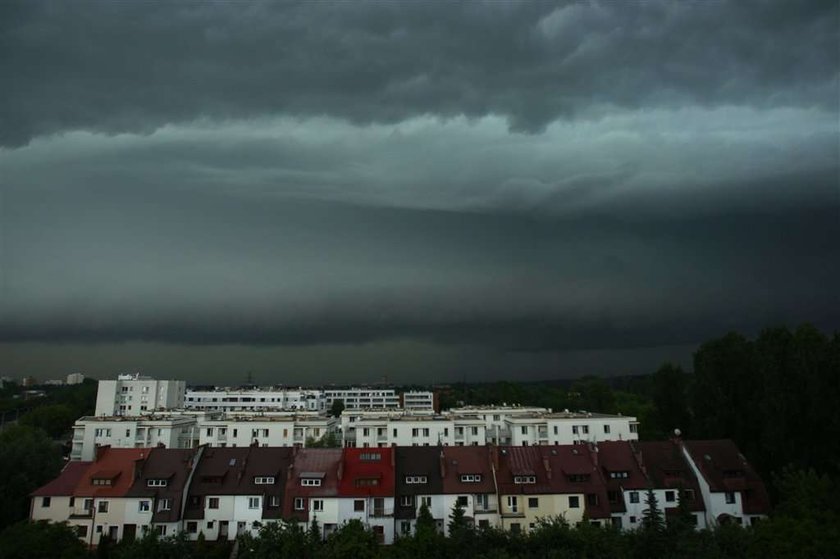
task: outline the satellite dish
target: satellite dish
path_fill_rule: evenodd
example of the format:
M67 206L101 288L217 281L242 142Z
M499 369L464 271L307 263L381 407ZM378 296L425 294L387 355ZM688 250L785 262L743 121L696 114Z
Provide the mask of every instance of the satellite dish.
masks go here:
M680 437L681 435L681 431L679 428L675 428L674 430L674 434L676 437Z

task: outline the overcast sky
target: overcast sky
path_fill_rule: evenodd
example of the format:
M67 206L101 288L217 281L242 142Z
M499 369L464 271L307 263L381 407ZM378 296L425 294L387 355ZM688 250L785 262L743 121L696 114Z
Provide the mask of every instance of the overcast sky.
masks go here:
M696 343L734 329L751 334L766 326L811 322L828 331L840 328L840 19L837 2L760 1L523 3L362 2L125 2L4 0L0 10L0 374L56 377L78 370L100 378L128 370L198 382L239 382L249 370L260 383L527 379L648 372L666 358L688 365Z

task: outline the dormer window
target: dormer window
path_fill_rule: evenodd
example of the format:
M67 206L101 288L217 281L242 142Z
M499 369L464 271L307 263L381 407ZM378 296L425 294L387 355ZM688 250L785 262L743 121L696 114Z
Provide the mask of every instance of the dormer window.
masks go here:
M95 486L111 486L112 484L112 479L110 478L92 478L91 483Z
M321 479L317 478L301 478L301 486L308 487L314 487L321 486Z
M167 479L148 479L147 482L147 486L150 487L165 487L169 484Z
M405 476L405 484L427 484L427 476Z
M379 478L359 478L355 480L355 487L371 487L379 485Z
M381 453L377 452L368 452L366 453L361 453L358 458L362 461L381 461Z
M482 478L481 474L463 474L459 477L462 483L476 483L480 482Z
M625 479L629 478L629 472L625 471L613 471L609 473L609 477L612 479Z
M254 484L258 485L271 484L275 484L275 477L271 476L256 476L254 479Z
M569 481L575 483L584 483L590 480L590 474L571 474L567 477Z
M536 484L536 476L514 476L514 484Z
M733 478L739 478L743 477L744 474L742 470L724 470L723 473L723 477L726 478L732 479Z

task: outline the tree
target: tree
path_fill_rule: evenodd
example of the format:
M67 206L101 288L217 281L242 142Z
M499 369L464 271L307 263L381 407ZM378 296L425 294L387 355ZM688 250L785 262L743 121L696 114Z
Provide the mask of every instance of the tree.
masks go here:
M435 535L437 532L435 521L430 512L427 504L423 502L418 512L416 523L416 533L418 537L425 536Z
M690 433L690 417L688 409L687 390L687 376L680 367L670 363L664 363L654 374L652 380L653 400L656 410L655 418L659 432L666 436L670 436L674 429L678 428L684 433Z
M334 399L330 409L329 414L334 417L339 417L345 409L345 405L342 399Z
M24 521L11 525L0 533L0 556L7 559L81 559L87 556L87 550L78 538L74 529L65 523L49 523L44 521L33 523Z
M50 436L54 438L60 437L72 429L73 424L77 417L70 406L63 404L40 406L25 414L20 419L20 424L42 429Z
M42 430L20 425L13 425L0 433L0 493L3 499L3 505L0 509L0 528L28 517L29 511L29 493L57 476L60 472L62 461L59 449Z
M647 508L643 510L642 527L644 530L652 532L660 532L664 531L664 520L662 512L659 506L658 501L652 488L647 491L645 501Z
M318 439L311 437L307 437L306 442L306 447L315 448L341 448L341 442L337 434L333 431L328 431L325 435Z
M465 515L465 509L464 505L460 499L456 499L451 512L448 525L449 537L457 553L462 554L468 546L470 548L473 532L472 528Z
M379 543L375 534L364 526L361 521L354 519L347 522L336 531L329 535L323 547L323 556L328 559L343 559L347 558L360 559L372 559L379 556Z

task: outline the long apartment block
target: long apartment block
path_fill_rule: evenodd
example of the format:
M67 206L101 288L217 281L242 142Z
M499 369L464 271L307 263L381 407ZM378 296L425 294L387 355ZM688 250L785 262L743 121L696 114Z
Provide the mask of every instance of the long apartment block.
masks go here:
M466 519L477 527L495 527L523 534L533 529L541 518L560 517L572 524L586 522L632 530L640 525L651 488L667 520L683 502L698 529L728 522L751 524L769 513L769 499L762 481L730 440L694 441L671 440L650 442L614 441L568 445L507 446L409 446L357 448L313 448L262 446L175 448L98 448L91 460L70 462L56 479L32 493L30 519L70 523L84 542L94 547L105 534L116 541L153 531L165 536L184 531L192 539L235 539L238 534L257 532L264 523L282 520L308 526L315 519L324 538L349 520L359 519L386 545L397 535L413 534L420 507L427 506L440 531L446 534L448 518L456 504L464 507Z

